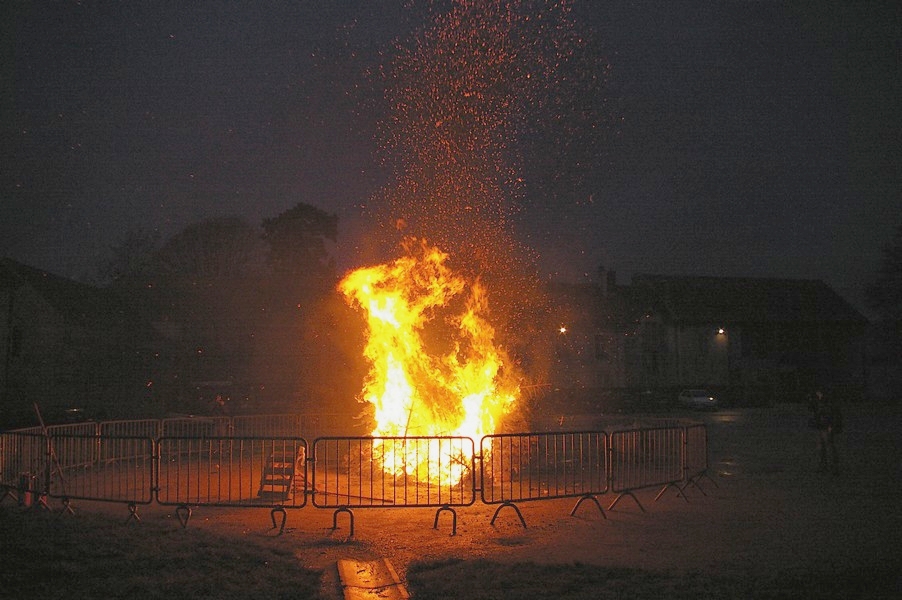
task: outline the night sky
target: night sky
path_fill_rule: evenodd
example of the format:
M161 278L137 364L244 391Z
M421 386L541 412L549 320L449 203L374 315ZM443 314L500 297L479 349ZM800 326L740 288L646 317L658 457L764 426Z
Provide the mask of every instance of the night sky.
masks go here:
M376 228L372 199L389 175L378 159L375 132L385 109L374 73L391 62L394 39L407 39L428 22L421 10L407 10L401 0L337 2L6 2L2 9L2 136L0 178L0 254L69 277L93 274L109 248L137 228L171 235L190 223L215 216L242 215L255 225L303 201L339 215L342 234L335 254L341 267L356 266L361 233ZM619 2L575 2L574 17L597 42L599 62L610 66L600 102L612 116L603 133L604 145L578 175L581 182L549 201L527 201L515 221L518 236L537 251L546 276L573 281L593 279L599 263L618 272L624 284L632 272L822 279L857 304L902 214L902 6L897 2L819 3L671 1Z

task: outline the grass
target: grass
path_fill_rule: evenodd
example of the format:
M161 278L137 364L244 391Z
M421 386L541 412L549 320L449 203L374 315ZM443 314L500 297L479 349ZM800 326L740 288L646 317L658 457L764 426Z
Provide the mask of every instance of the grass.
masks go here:
M533 563L500 563L486 560L450 561L411 564L407 574L409 592L414 600L515 600L678 599L696 600L712 598L771 599L811 598L826 599L893 599L901 597L898 565L879 565L866 570L827 571L820 573L778 573L765 579L746 576L724 576L694 573L676 575L621 568L604 568L581 564L559 565L541 565Z
M244 539L229 539L198 530L156 526L150 523L128 524L99 515L79 513L75 516L29 511L8 504L0 506L0 597L53 599L57 598L232 599L242 598L295 599L319 599L321 572L300 567L290 548L271 546Z
M126 524L121 520L111 521L108 516L79 512L75 516L21 509L9 504L0 504L0 598L144 598L241 599L248 598L325 600L321 572L299 566L294 549L283 540L272 542L216 535L208 531L145 522ZM407 585L413 600L500 600L677 599L736 598L765 599L815 598L838 599L900 598L900 561L896 559L865 567L840 566L817 573L783 572L761 577L704 573L671 574L623 568L606 568L575 563L553 565L455 559L411 564L407 571Z

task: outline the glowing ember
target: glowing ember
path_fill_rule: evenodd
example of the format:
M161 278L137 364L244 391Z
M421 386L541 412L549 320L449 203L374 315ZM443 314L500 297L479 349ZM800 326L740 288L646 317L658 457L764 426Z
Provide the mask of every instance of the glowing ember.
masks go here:
M449 3L428 3L431 18L406 42L398 41L394 58L377 71L383 78L388 117L380 126L382 150L394 177L373 200L385 210L379 221L397 224L380 230L393 240L397 229L428 237L490 281L494 304L509 321L496 320L508 340L527 303L536 302L534 271L535 254L514 236L511 220L526 189L522 168L528 162L532 172L556 181L569 165L587 168L576 149L586 137L595 144L601 78L594 61L580 58L589 41L577 32L568 0L453 0ZM369 334L364 352L371 368L362 396L374 408L374 437L455 436L478 439L495 431L502 416L511 409L519 391L503 353L495 345L495 330L489 322L487 293L479 281L470 281L448 268L448 255L422 240L405 241L406 255L390 263L351 271L339 285L347 300L365 311ZM461 477L473 458L449 456L448 444L418 453L419 443L385 444L372 457L387 473L412 475L436 483ZM533 145L543 160L525 161ZM441 469L428 457L443 453ZM557 193L540 195L560 201Z
M406 255L390 263L351 271L338 286L349 302L364 309L369 335L363 352L372 366L363 390L363 399L373 406L375 421L374 436L464 436L478 441L481 436L494 432L501 417L513 406L519 389L504 372L505 354L494 343L494 329L486 319L488 308L484 290L478 281L470 283L447 266L448 255L423 240L410 240L405 243ZM383 469L391 473L434 477L439 475L416 456L396 456L386 450L383 456L377 456ZM442 473L441 477L458 481L471 457L461 457L460 461L452 461L454 473Z

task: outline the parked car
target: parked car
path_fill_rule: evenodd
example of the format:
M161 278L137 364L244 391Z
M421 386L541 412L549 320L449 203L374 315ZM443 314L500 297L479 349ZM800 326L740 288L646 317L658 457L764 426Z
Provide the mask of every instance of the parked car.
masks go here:
M718 402L716 398L705 389L687 389L680 392L678 399L679 405L696 410L712 410L717 408Z

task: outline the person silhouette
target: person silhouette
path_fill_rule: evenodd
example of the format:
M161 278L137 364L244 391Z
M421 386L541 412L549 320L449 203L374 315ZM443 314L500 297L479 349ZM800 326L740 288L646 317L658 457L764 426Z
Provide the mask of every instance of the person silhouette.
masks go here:
M836 447L835 436L842 431L842 414L832 397L825 395L821 389L817 389L812 398L810 404L811 417L809 423L818 433L817 444L819 461L818 472L825 472L829 469L833 475L839 475L839 459Z

